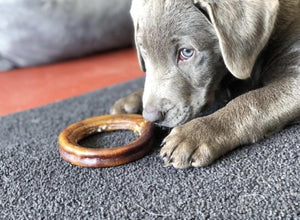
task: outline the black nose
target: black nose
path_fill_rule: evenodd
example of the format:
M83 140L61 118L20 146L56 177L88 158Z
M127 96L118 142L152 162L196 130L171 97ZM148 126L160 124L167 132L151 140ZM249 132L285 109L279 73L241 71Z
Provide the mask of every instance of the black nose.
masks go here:
M150 106L146 106L143 111L143 117L147 120L151 122L159 122L164 120L164 113L160 111L154 107Z

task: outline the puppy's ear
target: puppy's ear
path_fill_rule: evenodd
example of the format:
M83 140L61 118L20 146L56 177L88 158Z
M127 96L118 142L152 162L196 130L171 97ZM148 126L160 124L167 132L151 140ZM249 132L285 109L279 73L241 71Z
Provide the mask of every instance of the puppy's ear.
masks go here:
M210 20L216 31L219 41L223 58L226 65L230 72L236 77L240 79L246 79L250 76L257 57L267 43L273 30L279 6L279 0L225 0L221 1L209 0L193 0L194 4L199 7L208 14Z

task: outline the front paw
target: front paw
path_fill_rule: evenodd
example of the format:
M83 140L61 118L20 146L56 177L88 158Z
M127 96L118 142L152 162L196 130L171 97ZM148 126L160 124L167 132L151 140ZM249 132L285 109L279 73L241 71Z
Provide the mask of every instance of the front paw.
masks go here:
M141 113L142 109L142 91L138 91L131 94L124 98L118 100L112 107L110 111L111 114L126 114L124 113L132 114Z
M213 120L208 117L201 118L195 119L183 125L174 128L168 136L164 140L162 143L163 146L161 150L160 154L164 161L167 166L173 166L176 168L186 168L191 166L196 167L202 167L210 164L218 157L224 152L226 146L221 146L225 143L223 142L226 138L226 135L222 128Z

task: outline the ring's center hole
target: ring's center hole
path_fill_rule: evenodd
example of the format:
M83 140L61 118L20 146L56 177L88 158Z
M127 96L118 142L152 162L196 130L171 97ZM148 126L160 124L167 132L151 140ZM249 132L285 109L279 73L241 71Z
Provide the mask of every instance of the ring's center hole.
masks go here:
M136 140L139 136L132 131L130 130L116 130L118 131L105 132L97 133L89 136L78 142L80 143L77 143L81 146L89 148L111 148L119 146L127 145Z

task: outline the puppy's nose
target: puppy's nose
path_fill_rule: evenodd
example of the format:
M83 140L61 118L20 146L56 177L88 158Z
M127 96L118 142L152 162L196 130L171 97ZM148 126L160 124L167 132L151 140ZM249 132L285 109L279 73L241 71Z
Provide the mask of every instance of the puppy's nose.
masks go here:
M151 122L159 122L163 120L164 118L164 114L160 111L154 107L152 106L146 106L143 111L143 117L147 120Z

